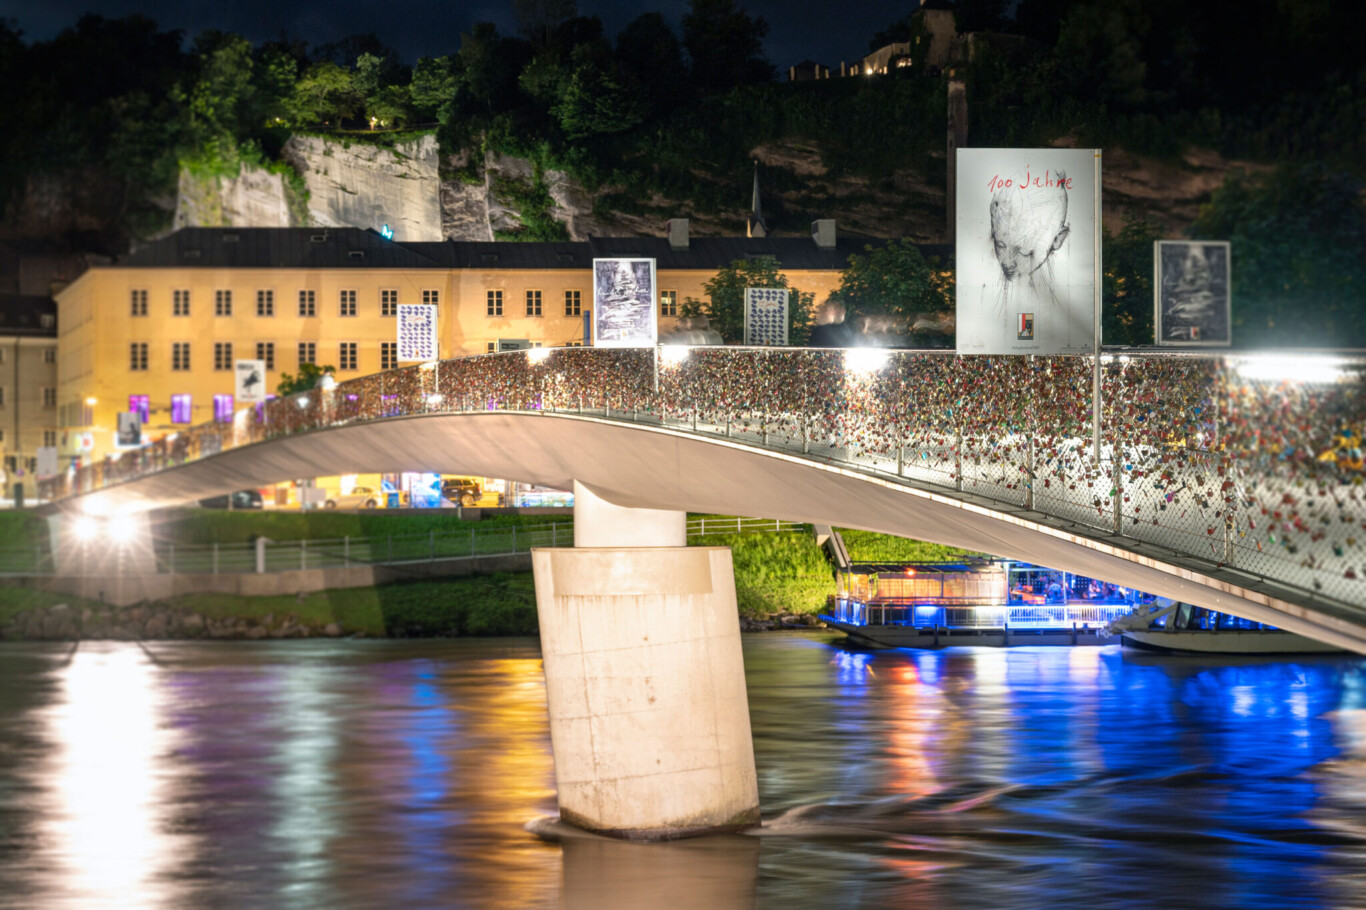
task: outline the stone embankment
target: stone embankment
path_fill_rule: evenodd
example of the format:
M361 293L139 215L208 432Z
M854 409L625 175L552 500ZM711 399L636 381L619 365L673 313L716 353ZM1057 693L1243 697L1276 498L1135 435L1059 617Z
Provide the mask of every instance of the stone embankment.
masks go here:
M756 632L793 629L822 629L828 627L814 614L787 614L772 614L762 617L740 617L741 632Z
M41 641L113 640L117 641L202 639L239 640L332 637L344 635L342 629L335 623L314 627L300 621L296 616L269 614L259 618L227 617L209 617L156 604L104 609L91 608L77 609L65 604L57 604L49 607L33 609L17 614L10 623L0 628L0 640Z

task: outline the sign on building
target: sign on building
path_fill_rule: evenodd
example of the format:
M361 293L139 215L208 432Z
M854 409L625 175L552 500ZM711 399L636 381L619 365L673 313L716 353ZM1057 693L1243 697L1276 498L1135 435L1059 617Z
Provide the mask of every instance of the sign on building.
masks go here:
M430 304L399 304L397 314L397 356L400 361L432 361L438 359L437 306Z
M1096 241L1099 184L1096 150L1056 149L958 149L956 161L956 333L958 354L1076 354L1092 352L1095 333Z
M252 405L264 402L267 396L266 365L264 360L235 360L235 400L238 404Z
M1154 245L1154 323L1157 344L1172 346L1227 346L1231 344L1231 247L1227 241L1157 241Z
M120 448L130 448L142 446L142 426L140 413L134 412L122 412L117 414L117 423L116 446Z
M652 347L657 343L658 329L655 303L656 264L654 259L594 259L594 306L592 311L593 345L600 347Z
M789 290L784 288L745 288L744 335L746 345L787 345L789 336Z
M52 477L58 473L58 449L54 446L43 446L36 449L36 475L40 478Z

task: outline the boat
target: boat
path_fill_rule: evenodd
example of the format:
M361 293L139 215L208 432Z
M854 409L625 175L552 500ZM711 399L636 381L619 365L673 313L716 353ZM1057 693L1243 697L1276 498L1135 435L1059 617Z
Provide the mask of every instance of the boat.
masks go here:
M1109 635L1118 635L1124 647L1141 650L1171 653L1223 655L1274 655L1332 653L1344 653L1341 648L1277 628L1179 602L1160 601L1136 608L1133 612L1110 623L1104 631Z
M1108 623L1132 612L1146 594L1034 565L983 558L940 563L850 565L840 574L840 588L821 617L828 625L844 633L856 644L876 648L936 648L972 645L1006 647L1024 645L1076 646L1114 644L1103 632Z

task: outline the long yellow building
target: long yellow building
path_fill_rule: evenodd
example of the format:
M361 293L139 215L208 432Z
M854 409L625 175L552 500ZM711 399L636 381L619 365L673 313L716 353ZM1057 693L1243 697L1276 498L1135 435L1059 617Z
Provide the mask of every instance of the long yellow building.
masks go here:
M92 267L58 294L58 406L62 433L61 465L114 452L118 412L141 411L146 434L154 436L233 414L234 360L264 359L269 389L307 363L334 367L338 380L397 367L396 310L399 304L429 303L438 306L439 356L445 358L484 353L522 341L536 347L584 344L584 313L592 307L593 258L653 258L656 262L660 332L675 328L679 306L687 297L704 298L703 285L735 260L772 256L793 285L823 301L838 287L841 270L868 240L836 239L833 222L816 222L812 238L689 238L686 220L674 220L662 238L595 238L585 242L393 242L372 231L348 228L185 228L142 248L114 264ZM93 439L93 450L81 452L75 441Z

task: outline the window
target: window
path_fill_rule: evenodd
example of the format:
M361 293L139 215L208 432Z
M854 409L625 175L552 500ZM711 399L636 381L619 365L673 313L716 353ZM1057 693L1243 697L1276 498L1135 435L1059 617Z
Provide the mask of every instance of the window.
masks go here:
M491 341L486 343L486 352L491 354L497 352L497 342Z
M234 396L230 394L215 394L213 398L214 416L215 422L224 423L229 423L233 421L234 401Z
M44 409L55 409L57 404L57 389L54 387L43 387L42 392L42 400Z
M256 291L256 315L259 317L274 317L274 294L272 289L261 289Z
M43 445L46 447L55 447L57 444L57 432L54 430L43 430Z
M215 292L215 317L230 317L232 314L232 289L217 289Z
M130 344L130 371L146 371L148 368L148 344L145 342L134 342Z
M171 396L171 423L188 424L192 422L192 396L188 394L177 394Z
M439 305L439 290L435 289L424 289L422 292L422 303L430 305Z
M398 296L398 289L381 289L380 293L381 301L381 316L397 316Z
M173 292L173 316L182 317L190 315L190 291L187 289L175 289Z
M172 344L172 371L188 371L190 368L190 343L186 342L177 342Z
M565 315L570 316L580 316L582 312L582 295L580 290L567 290L565 293Z
M340 290L339 311L339 315L343 317L353 317L357 315L357 303L356 305L357 294L356 290L350 289Z
M678 294L676 290L664 290L660 292L660 316L678 316Z
M214 369L220 371L233 369L233 346L231 342L214 342Z
M397 342L381 342L381 370L387 370L396 368L398 364L397 351Z
M357 342L341 342L339 350L339 370L353 371L357 369Z
M526 315L538 317L542 315L542 292L539 290L526 290Z
M130 305L131 303L130 315L134 317L145 317L147 314L147 307L148 291L145 289L133 289L130 293Z
M129 395L129 412L139 415L140 423L144 424L148 423L150 411L150 397L146 395Z
M487 292L486 313L489 316L502 316L503 312L503 292L500 290L490 290Z
M307 364L316 364L316 343L312 342L300 342L298 345L298 362L300 366Z
M43 352L43 362L47 364L52 364L56 363L56 348L46 348Z
M298 296L298 315L301 317L312 317L316 315L316 292L313 290L300 290Z
M3 406L5 402L5 391L4 387L0 387L0 406Z
M256 345L256 359L264 361L267 370L275 370L275 344L272 342L258 342Z
M55 326L55 314L42 314L40 317L40 327L44 329L49 329Z

